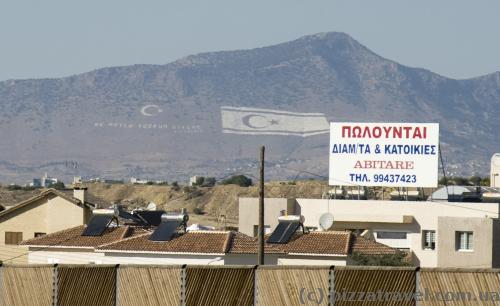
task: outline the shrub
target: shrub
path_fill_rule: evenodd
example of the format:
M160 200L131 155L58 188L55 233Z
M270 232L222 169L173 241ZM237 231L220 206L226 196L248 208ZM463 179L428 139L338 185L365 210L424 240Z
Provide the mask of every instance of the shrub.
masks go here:
M51 184L50 186L49 184L49 188L53 188L59 190L65 189L65 184L63 182L59 181L59 182Z
M490 186L491 180L490 182L490 178L483 178L480 183L482 187L483 186Z
M193 213L197 215L202 215L204 214L203 209L199 208L200 207L196 207L193 209Z
M233 184L237 185L241 187L248 187L252 185L252 180L247 177L243 175L235 175L228 179L223 181L222 184L224 185Z
M215 185L216 181L217 180L213 177L206 177L204 180L203 184L201 185L204 187L211 187Z
M400 251L399 251L394 254L374 255L368 255L355 252L352 253L349 258L357 265L364 266L410 266L409 260L407 258L408 254Z
M192 186L202 186L205 180L205 177L199 176L196 177L196 182L193 183Z

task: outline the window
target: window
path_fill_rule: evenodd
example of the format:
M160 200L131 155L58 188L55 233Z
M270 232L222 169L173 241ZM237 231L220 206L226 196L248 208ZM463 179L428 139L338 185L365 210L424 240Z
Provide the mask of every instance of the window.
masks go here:
M423 248L426 249L434 250L436 246L436 235L435 231L431 230L423 230L422 233L423 244Z
M459 251L472 251L473 249L473 232L456 232L456 249Z
M405 232L394 232L378 231L377 234L377 238L380 239L407 239L407 233Z
M46 234L47 233L39 232L35 232L34 235L35 238L45 236Z
M5 232L5 244L17 245L18 244L23 240L22 236L23 238L22 232Z

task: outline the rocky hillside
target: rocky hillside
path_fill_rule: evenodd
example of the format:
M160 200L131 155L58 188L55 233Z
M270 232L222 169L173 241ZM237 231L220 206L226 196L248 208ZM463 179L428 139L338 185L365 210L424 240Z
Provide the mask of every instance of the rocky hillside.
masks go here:
M163 209L169 211L178 211L182 208L187 208L190 215L191 223L201 222L199 223L216 225L218 217L225 214L227 225L237 225L238 215L238 197L258 197L258 186L244 187L233 185L219 185L212 187L187 187L183 186L176 188L169 186L156 186L121 184L106 184L96 183L87 185L90 193L110 203L120 203L126 205L130 209L144 207L151 202L157 204L158 209ZM266 183L265 190L266 197L299 197L320 198L325 191L329 190L326 182L312 181L300 181L295 183L285 182L272 182Z
M185 181L190 175L222 176L232 172L255 173L259 144L267 145L268 178L294 178L301 169L327 176L328 161L327 157L328 133L303 138L293 134L261 133L274 124L281 129L279 120L266 120L265 115L287 112L323 114L328 121L382 121L437 122L441 123L441 138L444 156L448 168L456 174L487 174L489 157L498 150L500 123L500 73L466 80L449 79L426 70L404 66L375 54L345 33L326 33L299 38L294 41L258 49L197 54L165 65L141 65L107 68L59 79L15 80L0 83L0 182L22 182L45 172L69 180L73 175L124 178L133 176ZM225 107L261 109L260 113L250 112L251 117L241 117L239 123L247 132L243 135L223 132L224 123L222 119ZM288 127L291 131L296 129L292 121Z

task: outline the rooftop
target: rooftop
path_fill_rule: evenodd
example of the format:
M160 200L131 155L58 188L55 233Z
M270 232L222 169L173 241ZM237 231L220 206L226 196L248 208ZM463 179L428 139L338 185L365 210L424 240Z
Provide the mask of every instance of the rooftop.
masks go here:
M176 233L170 241L149 241L152 231L150 228L131 226L109 227L102 236L81 236L85 226L79 226L73 228L25 241L20 244L28 246L38 246L58 248L94 248L99 251L106 252L151 253L179 253L202 254L257 254L258 242L257 238L248 236L238 232L228 231L192 231L185 233ZM327 232L313 232L305 233L297 232L288 243L280 244L265 243L265 253L270 254L286 254L295 255L300 254L334 256L345 256L355 252L372 255L395 254L397 250L362 237L357 237L350 232L329 231Z
M144 233L147 231L142 228L128 226L114 227L108 227L101 236L82 236L82 233L86 226L82 225L50 234L44 236L23 241L19 244L30 246L50 247L59 248L63 247L72 248L94 248L104 244L121 240L129 237L133 237Z
M322 255L348 255L355 251L355 252L372 255L395 254L397 250L380 243L362 237L356 236L353 233L344 231L327 231L323 232L295 233L289 242L285 244L275 244L265 243L265 253L307 254ZM251 237L238 233L233 240L232 247L230 253L251 253L256 254L258 249L257 238Z
M192 231L182 234L176 233L170 241L154 241L148 240L152 233L146 233L139 236L121 240L100 246L96 249L103 251L116 251L137 252L160 253L191 253L214 254L223 254L227 252L231 242L232 232L210 231Z

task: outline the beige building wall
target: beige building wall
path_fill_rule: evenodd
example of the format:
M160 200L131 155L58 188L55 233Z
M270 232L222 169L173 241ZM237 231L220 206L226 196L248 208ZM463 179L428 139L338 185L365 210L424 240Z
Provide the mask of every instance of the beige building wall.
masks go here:
M46 215L47 221L47 232L50 233L73 227L79 225L85 224L85 210L90 211L90 209L81 207L69 202L61 197L55 197L50 199L46 205L47 211Z
M494 220L490 218L468 218L446 217L438 217L438 234L437 238L438 250L438 267L456 267L479 268L491 268L493 265L493 226ZM456 232L473 232L473 247L471 251L467 250L463 251L457 249Z
M290 256L289 256L278 259L278 265L293 265L324 266L346 266L348 260L347 256L343 257L319 256Z
M406 232L407 238L405 242L406 247L414 253L414 264L424 267L438 267L438 252L440 247L438 241L436 250L423 249L422 230L431 230L438 231L438 217L463 217L482 218L486 216L490 218L498 218L499 203L461 203L418 201L391 201L357 200L296 199L295 213L303 215L305 219L304 226L309 227L318 227L319 216L327 212L333 213L334 219L334 224L332 228L336 230L369 229L373 232L382 231L389 231ZM257 197L240 202L240 216L246 216L255 214L255 218L240 218L240 227L243 223L245 228L250 228L257 224L256 213L258 202ZM275 206L267 206L268 202L276 203L277 198L270 202L266 199L265 220L274 219L276 225L280 209ZM377 240L390 246L403 248L400 244L404 241Z
M0 245L0 259L3 263L10 264L27 264L28 262L28 256L29 252L27 247L23 247L15 245Z
M258 261L257 258L257 254L226 254L225 257L225 264L228 265L257 265ZM277 265L278 263L278 258L279 256L275 254L265 254L264 260L264 264L269 265Z
M184 264L197 265L224 265L224 255L201 255L179 254L152 254L130 253L101 252L95 251L91 248L60 248L48 249L36 252L36 248L30 247L31 252L29 255L29 264L45 264L49 263L70 264L117 264L172 265ZM220 256L223 260L217 260Z
M0 217L0 247L2 247L2 251L0 251L0 260L3 261L18 256L22 253L26 253L26 248L13 245L5 245L5 240L6 232L22 232L22 240L30 239L35 237L35 233L51 233L84 224L86 216L91 209L80 207L58 196L52 196L40 199L23 207L15 209L10 213ZM27 256L22 256L21 261L16 259L16 262L26 262ZM16 251L19 247L21 251Z
M254 236L254 225L258 224L258 198L239 198L239 232L243 233L250 236ZM278 217L283 209L288 214L294 214L295 206L295 199L277 198L265 198L264 215L264 226L270 226L271 232L278 224Z
M6 215L0 217L0 244L5 245L5 232L22 232L22 240L34 238L35 232L48 233L48 214L47 199L41 199L25 207L19 208Z
M463 217L482 217L486 216L497 219L499 203L461 203L418 201L386 201L364 200L333 200L311 199L297 199L301 213L305 218L304 226L313 226L317 224L318 216L325 212L325 206L334 216L334 229L340 230L349 229L370 229L375 232L380 231L402 231L407 232L407 241L408 247L415 255L414 264L424 267L439 267L437 253L440 247L438 241L436 250L423 249L422 230L438 230L438 217L442 216ZM365 220L372 220L378 222L367 222ZM389 245L387 241L378 241ZM406 223L408 219L412 219L410 223ZM405 220L404 216L412 217ZM361 220L365 222L360 222L355 220Z
M84 209L60 197L54 197L50 199L41 199L36 202L16 210L4 216L0 217L0 244L5 244L5 232L23 232L23 240L34 238L35 232L50 233L76 226L84 224Z
M102 262L105 264L135 264L168 265L181 265L185 264L192 265L224 265L224 255L220 255L214 254L215 255L177 254L152 254L130 253L125 253L106 252Z
M197 254L152 254L109 252L95 252L89 248L65 248L36 251L36 248L30 248L29 261L30 264L51 264L55 263L62 264L123 264L166 265L181 265L185 264L192 265L257 265L257 254L218 254L209 255ZM345 266L347 262L347 256L337 256L339 257L325 256L289 255L266 254L265 259L265 264L270 265L326 265Z
M101 253L94 252L93 248L78 248L42 249L35 247L29 247L28 262L30 264L56 264L54 263L63 264L88 264L92 263L99 264L103 263L102 258L105 256Z

